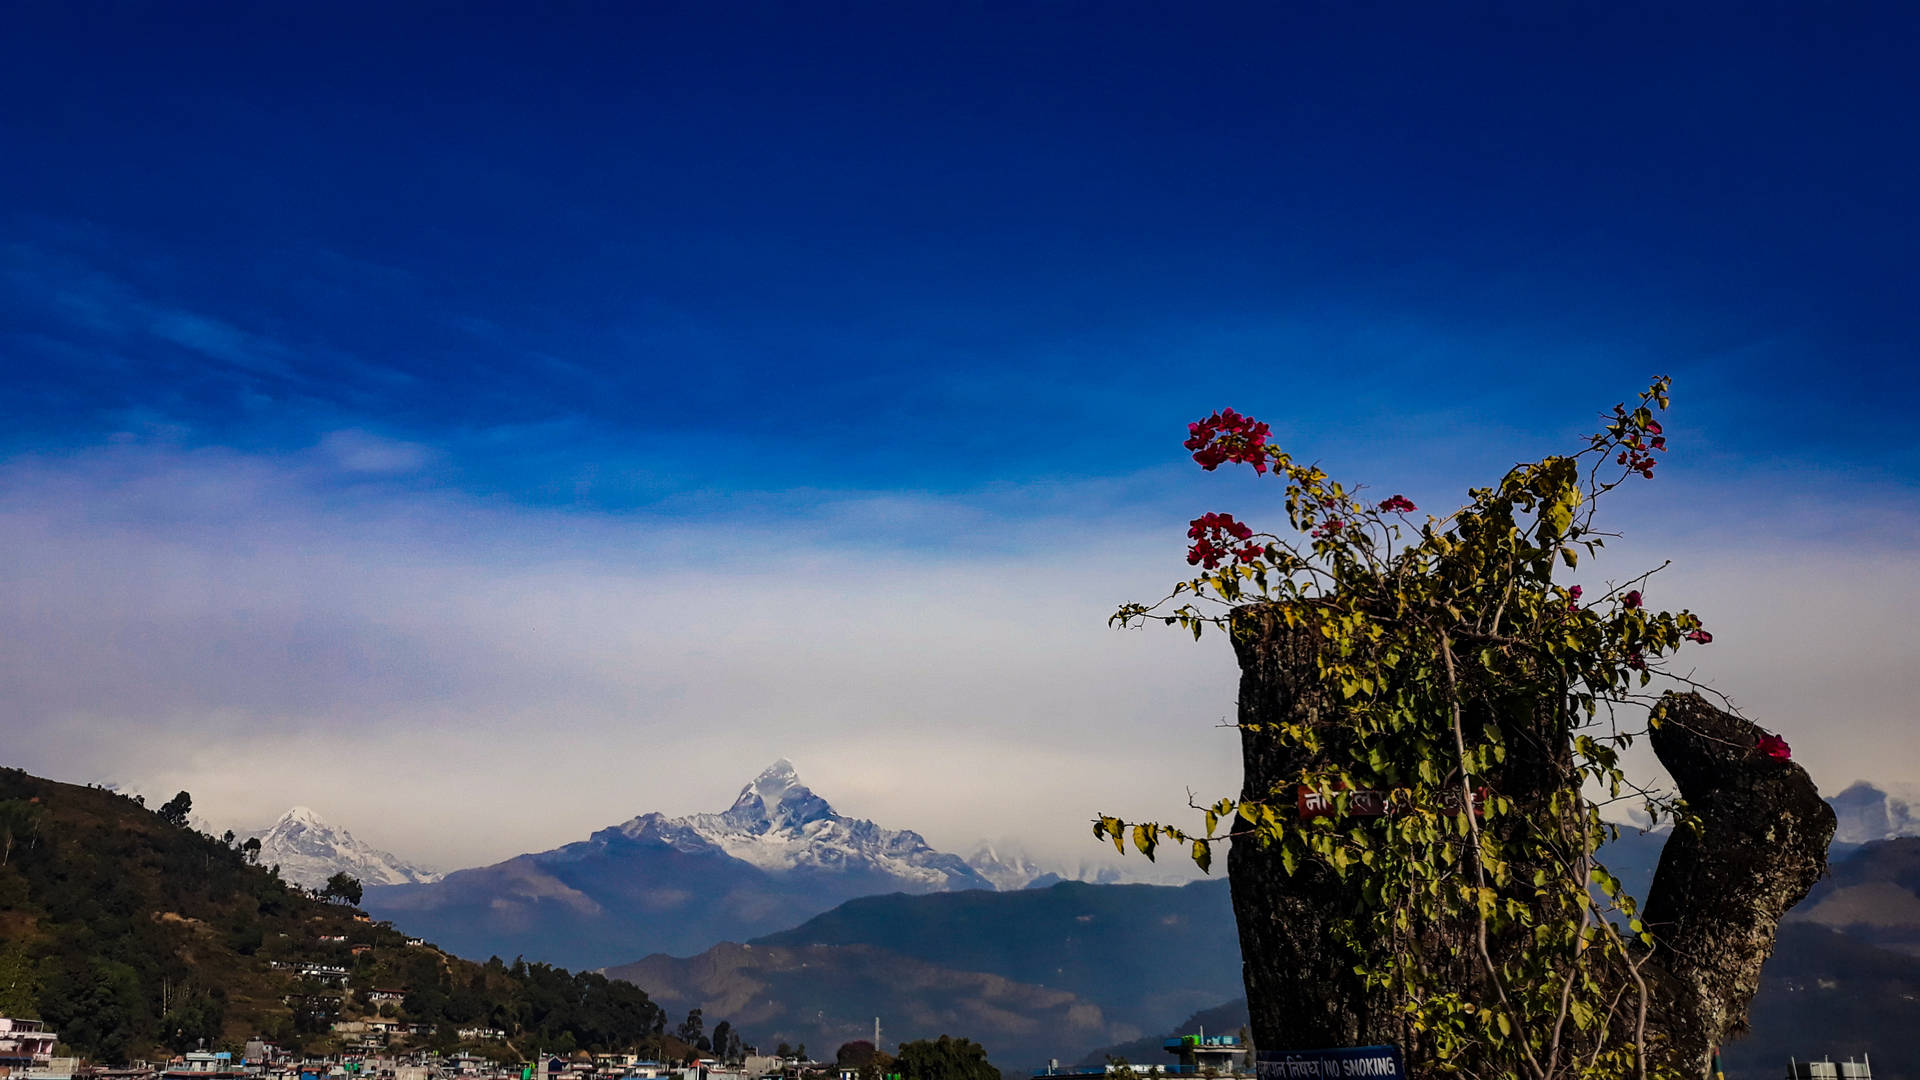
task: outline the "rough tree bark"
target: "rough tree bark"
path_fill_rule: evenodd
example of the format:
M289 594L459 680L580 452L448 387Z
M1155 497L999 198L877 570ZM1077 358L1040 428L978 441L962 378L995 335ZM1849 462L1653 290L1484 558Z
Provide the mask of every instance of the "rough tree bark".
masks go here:
M1760 968L1772 949L1779 919L1822 875L1836 819L1803 769L1753 752L1761 730L1691 694L1669 696L1669 721L1653 732L1652 747L1697 818L1699 831L1680 830L1666 845L1642 918L1656 941L1645 966L1652 989L1648 1043L1665 1047L1673 1069L1705 1077L1711 1048L1742 1031ZM1343 881L1327 869L1304 863L1289 876L1275 852L1252 843L1235 843L1228 855L1229 878L1241 942L1254 1042L1263 1049L1294 1049L1408 1042L1391 1002L1368 994L1329 930L1361 903L1357 874ZM1341 708L1323 692L1315 665L1321 638L1308 628L1289 629L1269 608L1253 605L1235 612L1233 640L1241 671L1239 702L1244 774L1241 799L1292 801L1287 786L1305 768L1320 764L1291 754L1263 731L1281 723L1338 724ZM1555 703L1501 720L1510 760L1487 783L1522 809L1543 805L1562 770L1549 767L1571 752Z
M1698 831L1681 828L1666 843L1643 914L1643 922L1656 937L1655 956L1672 996L1666 1029L1676 1054L1704 1075L1712 1048L1746 1031L1747 1009L1758 987L1761 967L1772 951L1780 918L1800 901L1827 868L1826 852L1836 830L1836 817L1801 766L1755 754L1752 749L1762 732L1749 722L1716 709L1696 694L1668 696L1668 721L1651 733L1652 747L1700 824Z

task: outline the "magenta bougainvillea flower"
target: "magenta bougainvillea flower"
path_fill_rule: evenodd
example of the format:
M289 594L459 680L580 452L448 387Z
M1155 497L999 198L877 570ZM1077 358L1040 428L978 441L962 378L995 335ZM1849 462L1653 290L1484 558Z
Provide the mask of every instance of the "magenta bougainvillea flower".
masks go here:
M1258 474L1264 474L1268 468L1266 441L1270 434L1269 425L1226 408L1206 418L1189 424L1189 437L1183 445L1192 452L1193 459L1209 472L1224 463L1245 463L1251 465Z
M1397 494L1379 503L1378 509L1383 512L1404 513L1410 513L1417 510L1417 506L1402 495Z
M1767 734L1759 737L1755 746L1756 751L1770 758L1778 760L1789 760L1791 756L1790 747L1784 739L1776 735Z
M1200 565L1209 570L1217 568L1222 561L1231 557L1242 563L1250 563L1261 555L1264 548L1252 541L1253 533L1250 527L1238 521L1230 514L1210 513L1190 521L1189 537L1195 542L1189 548L1188 559L1189 565Z

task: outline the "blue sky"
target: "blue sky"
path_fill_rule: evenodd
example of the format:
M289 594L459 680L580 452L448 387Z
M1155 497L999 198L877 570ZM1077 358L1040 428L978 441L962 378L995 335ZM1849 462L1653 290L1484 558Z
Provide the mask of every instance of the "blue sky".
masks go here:
M1342 473L1442 503L1513 461L1557 448L1658 371L1676 376L1675 460L1631 516L1652 555L1696 554L1698 588L1729 600L1790 586L1837 600L1817 670L1773 697L1852 687L1870 715L1822 780L1920 778L1920 743L1884 741L1911 717L1841 638L1903 625L1915 499L1920 165L1911 7L1514 5L643 5L274 7L41 3L10 9L0 59L0 359L8 375L0 449L10 533L36 550L7 586L29 634L70 645L13 668L19 723L33 731L145 731L200 758L136 765L81 738L33 763L64 775L197 785L238 817L301 800L354 823L350 809L221 781L222 767L291 752L271 739L324 730L350 753L448 754L460 722L511 725L537 713L575 749L625 739L644 757L731 724L743 759L657 793L701 809L781 753L882 813L951 841L1019 826L967 818L982 792L960 785L934 810L844 764L846 747L939 742L967 720L968 681L1028 663L1016 625L1090 625L1083 675L1098 681L1159 653L1114 653L1097 610L1176 575L1185 517L1216 507L1250 515L1258 492L1180 468L1184 421L1228 403L1272 421L1281 440ZM546 655L500 614L529 604L647 654L727 647L723 609L750 594L768 619L848 665L834 691L792 687L759 703L615 679L590 703L568 695L587 676L556 659L500 693L503 658ZM817 591L948 628L901 704L874 688L907 668L885 643L784 590ZM1155 686L1112 691L1142 726L1197 695L1230 709L1219 661L1180 656ZM1140 790L1206 782L1233 759L1221 741L1106 761ZM1066 762L1106 724L1091 707L1044 748L1016 702L993 701L1010 726L976 750ZM655 805L599 772L607 797L512 836L528 846ZM413 844L480 856L422 806L393 797ZM354 587L387 575L415 606L404 623ZM1094 794L1089 784L1043 809L1073 834ZM952 690L951 716L916 719L908 702L933 685ZM140 649L184 638L217 644L143 668ZM1754 639L1806 649L1757 606ZM1746 576L1710 585L1733 545L1755 560ZM280 695L225 669L279 670ZM458 720L422 714L471 695ZM679 646L641 632L677 620ZM1780 667L1762 650L1731 674ZM631 586L629 611L600 606Z

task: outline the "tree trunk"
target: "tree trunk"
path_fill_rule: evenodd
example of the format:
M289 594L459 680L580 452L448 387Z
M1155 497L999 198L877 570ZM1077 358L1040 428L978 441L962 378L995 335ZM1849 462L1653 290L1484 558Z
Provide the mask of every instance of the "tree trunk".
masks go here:
M1271 1050L1349 1046L1398 1041L1398 1028L1364 989L1351 960L1331 935L1334 924L1361 904L1358 877L1342 880L1321 863L1301 863L1293 874L1287 874L1276 851L1256 844L1235 842L1228 853L1229 880L1243 955L1243 969L1255 1045ZM1239 700L1244 775L1241 801L1291 801L1291 792L1281 788L1312 762L1249 727L1338 722L1338 708L1322 691L1315 664L1321 639L1309 631L1287 628L1268 607L1247 607L1236 612L1233 637L1242 673Z
M1651 993L1647 1037L1669 1068L1685 1075L1706 1076L1711 1048L1744 1030L1746 1012L1782 915L1805 895L1826 868L1825 853L1836 819L1801 767L1755 753L1760 729L1690 695L1668 695L1669 719L1652 733L1652 746L1700 824L1697 834L1683 826L1667 844L1642 916L1656 943L1645 959ZM1255 1044L1268 1051L1390 1043L1402 1045L1414 1063L1420 1054L1399 1022L1398 1003L1366 991L1332 930L1361 906L1359 872L1343 880L1319 863L1302 862L1290 876L1273 849L1241 841L1228 854L1228 868ZM1269 606L1249 605L1234 612L1233 640L1241 672L1239 706L1244 774L1242 801L1292 804L1291 784L1302 771L1319 765L1266 734L1277 724L1340 724L1342 707L1322 689L1316 663L1324 639L1309 627L1288 628ZM1516 802L1516 823L1542 814L1572 752L1559 701L1502 706L1498 718L1508 758L1484 783ZM1430 931L1441 944L1464 944L1466 926ZM1477 971L1464 964L1443 978L1477 979ZM1634 1039L1635 1025L1614 1028L1616 1039Z
M1754 753L1760 730L1746 721L1715 709L1697 694L1668 695L1668 720L1651 733L1652 746L1700 825L1698 832L1679 826L1664 848L1643 913L1643 922L1656 939L1654 954L1669 984L1668 1037L1690 1072L1705 1075L1713 1048L1746 1031L1747 1009L1758 987L1760 969L1773 949L1779 921L1827 870L1827 850L1836 829L1836 817L1801 766Z

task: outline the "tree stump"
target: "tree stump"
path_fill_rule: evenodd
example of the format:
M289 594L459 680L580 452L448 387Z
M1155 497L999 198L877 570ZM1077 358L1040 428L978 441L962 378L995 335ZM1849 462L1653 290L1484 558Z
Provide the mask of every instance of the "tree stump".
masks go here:
M1651 991L1645 1039L1662 1071L1705 1077L1712 1048L1744 1031L1746 1012L1782 917L1823 874L1836 819L1801 766L1755 752L1761 729L1690 694L1667 696L1668 720L1652 732L1651 745L1693 813L1697 831L1683 824L1666 845L1642 918L1655 943L1641 955ZM1342 879L1319 863L1302 863L1289 875L1274 850L1244 840L1232 845L1228 866L1255 1044L1265 1051L1411 1042L1397 1003L1367 990L1331 929L1362 904L1358 874ZM1266 733L1281 723L1339 724L1342 707L1325 692L1316 667L1323 637L1309 627L1289 627L1266 605L1249 605L1235 610L1232 636L1241 672L1238 707L1244 770L1242 801L1291 803L1294 779L1321 763L1303 759ZM1556 701L1543 708L1499 709L1509 759L1478 782L1514 800L1521 818L1550 798L1565 771L1552 767L1572 752ZM1441 927L1434 934L1458 938L1466 929ZM1610 1038L1639 1039L1636 1024ZM1579 1073L1569 1061L1559 1075ZM1463 964L1460 979L1475 977Z

